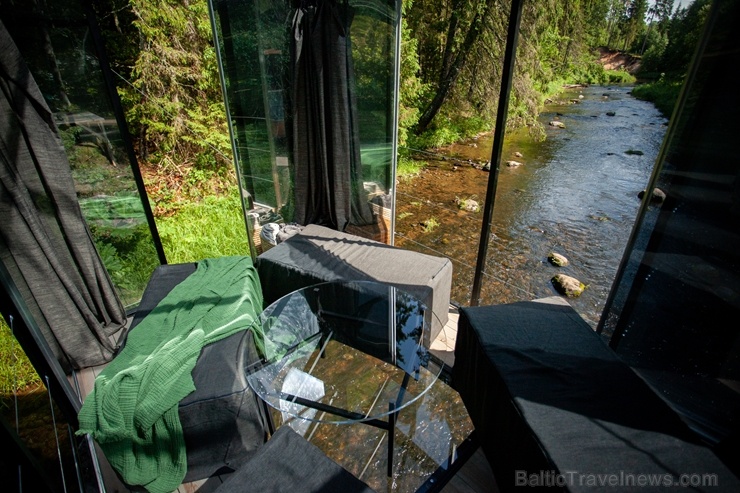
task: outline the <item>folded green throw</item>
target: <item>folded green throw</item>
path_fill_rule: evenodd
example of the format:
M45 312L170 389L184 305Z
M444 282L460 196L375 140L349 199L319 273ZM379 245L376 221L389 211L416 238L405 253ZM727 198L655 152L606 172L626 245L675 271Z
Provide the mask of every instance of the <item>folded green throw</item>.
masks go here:
M123 349L96 378L93 391L86 398L79 414L79 435L89 433L100 446L111 464L127 484L144 486L150 493L170 493L180 485L187 471L185 445L178 413L178 403L195 389L191 374L202 347L250 326L261 312L263 300L257 273L250 257L225 257L198 261L197 270L175 287L129 334Z

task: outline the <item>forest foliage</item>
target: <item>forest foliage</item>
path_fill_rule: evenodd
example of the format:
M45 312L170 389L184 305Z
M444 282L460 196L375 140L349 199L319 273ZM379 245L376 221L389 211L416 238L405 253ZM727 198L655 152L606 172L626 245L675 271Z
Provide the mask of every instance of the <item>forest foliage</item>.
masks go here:
M199 190L198 184L213 184L233 173L229 137L209 16L207 0L109 0L98 5L103 31L108 39L112 66L126 83L118 86L141 164L160 179L160 193L167 193L169 180L192 185L191 199L209 191ZM684 9L674 8L674 0L542 0L524 2L507 123L511 127L527 127L538 134L537 116L545 99L560 91L564 84L604 84L631 81L629 74L605 70L598 61L598 47L622 51L641 58L642 76L674 87L686 71L710 0L697 0ZM436 147L492 128L497 108L510 7L510 2L497 0L404 0L401 47L401 84L399 122L400 149Z

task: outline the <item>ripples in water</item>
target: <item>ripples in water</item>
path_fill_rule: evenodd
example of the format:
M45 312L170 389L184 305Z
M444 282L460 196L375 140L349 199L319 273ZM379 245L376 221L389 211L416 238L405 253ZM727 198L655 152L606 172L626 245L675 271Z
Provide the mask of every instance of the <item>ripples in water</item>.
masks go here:
M507 139L501 161L516 160L524 164L515 168L501 164L493 217L492 236L488 251L480 304L495 304L557 295L549 280L558 272L578 278L589 287L580 297L568 300L594 327L600 316L640 205L637 194L646 187L663 139L667 122L652 104L632 98L629 87L590 87L561 97L564 102L583 96L578 104L552 105L540 115L548 137L544 142L534 142L521 132ZM453 261L453 302L469 306L483 212L467 213L457 209L455 198L475 198L483 206L489 174L463 162L490 160L493 139L488 135L473 142L454 145L440 152L453 160L427 160L430 166L417 178L399 184L397 194L396 245L448 257ZM560 269L547 263L547 256L552 250L567 256L571 264ZM440 224L430 232L423 227L432 216ZM555 118L563 122L566 128L554 128L547 123Z

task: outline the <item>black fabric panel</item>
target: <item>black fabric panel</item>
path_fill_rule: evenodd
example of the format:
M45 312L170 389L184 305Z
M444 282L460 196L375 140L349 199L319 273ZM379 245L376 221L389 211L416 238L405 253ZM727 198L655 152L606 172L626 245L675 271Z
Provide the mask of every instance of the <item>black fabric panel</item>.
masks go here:
M266 441L268 434L267 417L262 403L247 384L243 370L245 361L256 359L256 350L251 332L241 331L204 347L192 372L193 379L196 390L180 402L178 413L183 428L188 464L185 483L209 477L220 470L235 470L249 459ZM197 263L161 265L155 269L145 289L140 303L133 317L129 331L133 330L148 313L176 286L196 270Z
M349 223L361 225L374 222L363 184L361 173L360 147L350 34L353 10L348 4L340 5L334 2L320 2L316 5L308 5L295 11L292 29L291 62L294 70L293 87L292 144L295 206L294 221L302 225L321 224L343 232Z
M581 317L568 305L533 302L521 302L504 305L461 308L453 372L453 385L460 393L473 421L500 487L504 490L515 487L516 470L538 475L541 471L574 472L582 474L669 474L676 478L685 473L717 474L721 488L740 486L737 479L708 448L704 446L672 409L630 368L621 361ZM593 486L576 483L566 485L569 491L593 490Z
M374 493L370 487L330 459L319 449L310 443L287 426L282 426L248 463L227 478L225 482L216 489L216 493L236 493L249 492L272 493L298 492L305 493Z

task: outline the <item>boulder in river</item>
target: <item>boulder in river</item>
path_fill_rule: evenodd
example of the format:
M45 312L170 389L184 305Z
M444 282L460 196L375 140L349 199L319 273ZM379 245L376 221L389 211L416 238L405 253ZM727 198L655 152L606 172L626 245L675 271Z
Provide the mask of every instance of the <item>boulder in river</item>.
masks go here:
M570 276L559 274L551 279L552 284L559 293L572 298L580 296L587 287L577 279Z
M558 128L565 128L565 124L563 122L555 120L549 122L549 125Z
M508 167L517 167L522 165L522 163L517 161L511 160L505 162Z
M470 212L478 212L480 207L477 201L472 198L462 199L456 196L455 202L461 210L464 210Z
M556 252L552 252L548 254L548 261L552 264L559 267L567 266L569 263L568 259L564 256Z
M651 199L651 203L658 205L663 203L666 197L665 192L658 188L654 188L652 194ZM638 198L642 199L646 191L644 190L638 193Z

